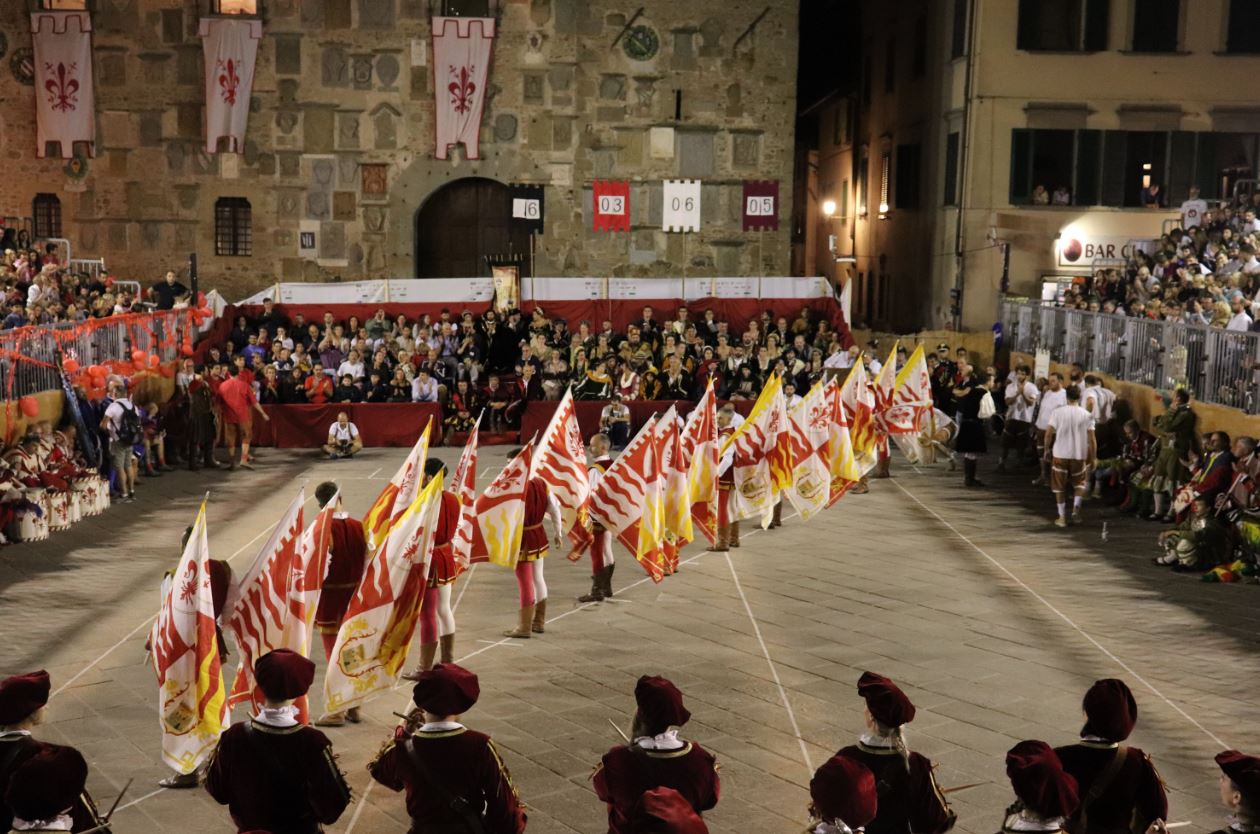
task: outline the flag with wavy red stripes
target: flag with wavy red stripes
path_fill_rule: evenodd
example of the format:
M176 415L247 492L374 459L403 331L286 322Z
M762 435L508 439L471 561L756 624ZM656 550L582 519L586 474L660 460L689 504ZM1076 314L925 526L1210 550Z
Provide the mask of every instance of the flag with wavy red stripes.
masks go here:
M653 581L660 582L664 574L664 552L665 514L662 492L659 443L656 434L656 419L650 418L602 476L590 495L590 510L592 517L618 538L636 558Z
M479 433L479 427L475 424L467 440L450 482L451 488L459 500L460 512L456 530L463 529L472 523L471 519L475 513L477 464ZM468 550L455 547L453 553L460 571L469 569Z
M566 391L541 438L533 463L533 475L543 480L561 508L562 532L568 536L575 550L582 551L591 543L592 536L585 523L589 483L585 451L571 389Z

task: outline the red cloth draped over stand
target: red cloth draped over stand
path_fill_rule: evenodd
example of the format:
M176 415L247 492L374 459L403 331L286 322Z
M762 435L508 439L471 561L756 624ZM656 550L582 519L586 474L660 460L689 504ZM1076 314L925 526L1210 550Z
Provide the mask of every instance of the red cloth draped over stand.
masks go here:
M430 417L435 422L430 444L440 445L442 408L434 403L334 403L322 405L294 405L262 406L272 420L266 421L256 415L253 421L253 442L257 445L284 448L319 448L327 442L328 430L340 411L347 411L350 421L358 427L365 447L412 447Z

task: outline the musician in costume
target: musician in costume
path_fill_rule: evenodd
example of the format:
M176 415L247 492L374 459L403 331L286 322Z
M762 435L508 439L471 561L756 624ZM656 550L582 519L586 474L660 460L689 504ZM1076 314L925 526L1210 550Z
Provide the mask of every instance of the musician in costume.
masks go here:
M324 825L336 822L350 802L350 791L336 763L330 741L320 730L298 723L294 700L306 694L315 676L315 663L288 649L276 649L255 660L254 677L264 696L264 706L251 719L233 724L221 737L207 770L206 789L217 802L227 805L239 833L265 831L271 834L318 834Z
M43 743L35 753L19 763L7 781L7 789L3 800L12 814L5 831L24 833L81 831L96 827L95 823L84 828L78 827L75 811L79 809L86 794L87 763L81 753L71 747Z
M732 503L735 486L733 465L734 449L732 444L721 456L718 467L717 532L717 542L711 550L715 552L723 552L740 547L739 532L739 521L730 518L734 509ZM717 411L718 444L720 448L734 432L737 427L734 407L729 403Z
M591 531L593 540L590 549L592 572L592 586L590 592L577 598L582 603L597 602L613 596L611 581L615 566L615 559L613 551L613 538L604 526L591 519ZM592 493L612 463L612 459L609 453L612 444L607 434L599 433L592 437L589 446L592 462L588 469L588 482Z
M870 672L864 672L857 684L858 693L866 702L865 717L867 731L856 744L842 748L837 755L850 757L864 764L874 775L878 791L878 812L866 828L867 834L942 834L953 827L956 817L935 781L932 763L925 757L908 749L902 727L913 720L916 711L912 702L897 685L887 678Z
M593 786L598 797L608 805L609 834L629 834L632 830L630 819L636 803L646 791L660 787L672 788L683 796L698 815L715 807L719 798L720 786L717 763L714 756L698 744L678 738L679 729L690 719L690 712L684 707L682 693L667 679L655 676L642 676L635 687L637 710L633 720L630 744L613 747L604 757L592 776Z
M338 503L331 522L327 574L321 589L315 617L315 629L320 635L326 658L330 662L344 615L366 569L367 559L367 541L362 523L343 511L337 483L326 481L317 486L315 496L322 510L336 495ZM342 726L348 721L355 723L361 721L359 707L352 707L344 713L334 713L320 717L316 723L320 726Z
M1036 832L1043 834L1067 834L1066 820L1074 814L1079 804L1078 787L1075 778L1065 771L1054 750L1042 741L1031 740L1020 742L1006 754L1006 770L1017 800L1006 812L1001 831L1005 834Z
M838 755L832 757L816 770L809 784L811 802L809 810L812 819L819 820L807 829L806 834L850 834L855 831L860 831L875 818L878 806L878 798L874 775L863 763L851 757Z
M71 748L44 743L34 738L32 731L46 720L51 687L48 672L41 671L13 676L0 681L0 831L8 832L14 825L16 817L28 822L37 820L46 821L56 817L68 817L69 827L63 819L59 830L79 832L97 827L100 823L99 814L93 801L80 780L64 804L59 798L50 809L34 808L20 801L30 793L30 785L16 779L16 775L21 768L46 751L52 750L55 761L64 764L74 757L62 751L79 754ZM10 794L20 799L16 804L5 798ZM86 765L83 765L83 779L86 780Z
M458 497L454 492L444 489L441 494L438 516L435 524L424 597L419 614L420 640L420 662L415 670L401 677L416 681L421 673L434 667L435 662L454 663L453 649L456 626L451 600L452 587L460 571L454 557L453 542L460 516L460 505ZM428 484L433 478L443 476L446 471L445 463L435 458L428 458L425 464L422 487Z
M702 817L678 791L667 787L659 787L645 792L639 799L631 813L627 830L628 834L708 834L709 830Z
M1216 754L1215 761L1221 770L1220 791L1223 805L1230 813L1228 825L1212 834L1249 834L1260 827L1260 759L1234 750L1229 750Z
M1096 682L1085 694L1082 705L1087 720L1080 732L1081 742L1057 748L1056 753L1064 769L1076 779L1082 804L1068 825L1074 834L1106 834L1117 831L1144 831L1153 821L1167 819L1168 804L1163 784L1149 756L1140 749L1122 744L1132 732L1137 720L1137 705L1129 687L1119 679L1104 679Z
M544 519L550 518L554 528L554 546L560 548L563 543L560 532L562 528L561 508L543 480L535 476L528 479L525 495L524 527L518 559L515 570L519 594L518 624L516 628L503 632L506 637L525 639L545 632L547 591L544 575L544 560L549 550L549 542L543 526ZM508 457L514 457L520 450L514 450Z
M441 834L445 832L481 830L490 834L521 834L526 828L526 813L501 757L490 736L468 728L458 720L476 703L480 693L477 675L457 665L442 663L420 673L412 693L413 710L367 768L373 779L393 791L406 791L406 808L411 820L411 834ZM479 823L480 829L472 828L471 822Z

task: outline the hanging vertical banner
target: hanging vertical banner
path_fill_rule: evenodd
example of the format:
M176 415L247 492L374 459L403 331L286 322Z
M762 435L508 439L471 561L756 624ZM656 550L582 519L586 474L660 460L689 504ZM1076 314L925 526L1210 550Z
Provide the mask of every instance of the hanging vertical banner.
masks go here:
M74 155L73 142L86 142L89 156L95 156L95 123L91 36L92 28L90 14L84 10L63 12L38 12L31 15L37 130L36 156L43 159L49 142L59 143L61 158L71 159Z
M520 290L519 267L511 265L491 265L494 292L494 309L501 314L505 314L512 309L519 308L520 302Z
M665 231L699 231L701 219L701 182L697 180L665 180L663 184L663 205L662 226Z
M434 16L432 20L434 86L436 110L436 159L447 159L451 145L464 144L467 159L479 159L479 134L490 66L495 26L494 18Z
M592 185L593 199L593 231L630 231L629 196L629 181L605 181L595 180Z
M742 218L744 231L778 230L779 226L779 181L743 181L743 201Z
M206 153L216 153L220 137L227 137L226 152L241 153L244 145L258 45L262 35L261 20L217 17L200 19L199 35L203 42L206 106Z
M528 232L542 234L544 227L544 189L542 185L519 184L510 184L511 206L511 226Z

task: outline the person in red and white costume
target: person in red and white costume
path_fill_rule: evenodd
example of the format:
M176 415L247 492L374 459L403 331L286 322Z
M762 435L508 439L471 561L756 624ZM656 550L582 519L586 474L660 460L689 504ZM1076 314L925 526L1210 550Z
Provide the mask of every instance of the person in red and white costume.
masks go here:
M460 507L458 496L452 491L443 489L440 498L439 514L435 525L425 593L419 616L421 658L416 670L401 677L418 682L422 673L433 668L440 648L440 663L454 663L453 650L456 627L451 599L453 585L460 571L454 557L452 542L459 523ZM445 463L430 457L425 464L422 487L446 472Z
M593 541L590 547L592 570L592 587L590 593L577 597L579 603L598 602L613 596L611 581L615 566L615 559L612 546L613 538L604 526L591 519L591 528ZM592 437L589 446L592 462L588 469L588 481L592 494L612 462L609 452L612 443L606 434L599 433Z
M532 476L527 483L525 498L524 527L516 569L520 603L517 628L503 632L506 637L525 639L545 632L547 591L544 575L544 560L549 551L548 540L543 525L545 518L551 518L554 530L553 545L559 549L563 543L561 533L562 525L561 508L543 480ZM521 450L513 450L508 457L513 458Z
M732 495L735 486L734 481L733 460L734 450L731 446L721 456L718 468L718 493L717 521L718 527L717 542L711 551L718 552L725 552L732 548L740 548L739 531L739 521L730 519ZM744 420L729 403L718 410L717 420L719 445L724 444Z
M321 591L315 618L315 628L320 634L326 657L330 662L343 617L365 571L367 562L367 548L366 535L361 522L342 511L338 487L335 482L327 481L317 486L315 495L321 509L337 495L337 506L332 519L327 573ZM347 720L357 724L360 718L357 706L344 714L338 713L320 718L319 726L343 726Z

